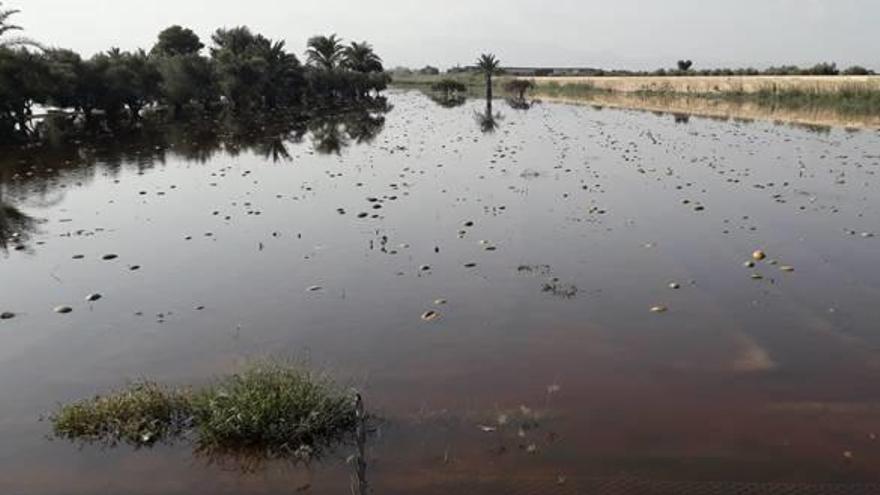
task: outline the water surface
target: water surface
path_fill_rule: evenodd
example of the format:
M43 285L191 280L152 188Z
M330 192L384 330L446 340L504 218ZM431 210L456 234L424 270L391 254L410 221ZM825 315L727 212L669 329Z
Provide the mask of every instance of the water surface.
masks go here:
M417 92L392 92L390 113L316 122L304 129L242 139L169 130L138 141L105 142L56 152L4 153L1 177L0 309L17 315L0 323L0 492L26 494L153 493L350 493L355 474L349 458L355 447L309 466L269 465L248 474L221 460L199 458L186 443L139 450L75 445L47 439L51 427L39 419L61 403L110 390L140 376L183 386L199 384L266 356L304 360L359 389L384 422L366 445L369 485L376 494L481 493L685 493L687 486L724 494L766 482L823 494L823 484L846 484L865 494L880 477L879 320L880 144L877 132L809 129L544 103L520 110L496 101L490 127L478 100L445 109ZM753 269L744 266L758 248L770 258ZM428 323L420 317L432 309L441 317ZM67 316L52 312L60 304L74 308ZM95 291L105 296L93 304L84 300Z

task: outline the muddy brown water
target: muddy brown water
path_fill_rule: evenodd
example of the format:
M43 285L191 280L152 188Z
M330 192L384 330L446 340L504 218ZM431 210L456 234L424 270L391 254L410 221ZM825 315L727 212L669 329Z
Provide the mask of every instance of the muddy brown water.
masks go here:
M21 494L350 493L357 485L350 446L306 467L275 463L250 472L195 456L187 442L139 450L78 445L48 438L50 426L40 418L62 403L110 390L141 377L182 385L200 384L266 356L306 361L361 391L370 410L385 419L366 444L366 478L372 494L488 493L872 493L880 479L880 262L880 134L871 131L813 130L761 122L747 123L548 103L518 110L496 101L497 130L482 133L478 100L444 109L417 92L391 92L392 111L370 124L330 122L298 136L285 135L250 146L217 140L201 147L198 136L90 146L58 153L5 154L1 171L3 250L0 259L0 310L16 314L0 325L0 492ZM744 268L757 248L766 251L769 260ZM432 309L441 317L426 323L421 316ZM69 315L52 312L61 304L74 308Z

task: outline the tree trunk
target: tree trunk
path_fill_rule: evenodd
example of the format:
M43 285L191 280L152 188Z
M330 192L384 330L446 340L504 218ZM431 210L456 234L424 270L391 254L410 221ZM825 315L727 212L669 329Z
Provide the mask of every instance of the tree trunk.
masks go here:
M136 103L129 103L130 118L132 123L137 123L140 119L140 112L143 106Z
M489 102L493 99L492 76L491 72L490 72L486 74L486 97Z

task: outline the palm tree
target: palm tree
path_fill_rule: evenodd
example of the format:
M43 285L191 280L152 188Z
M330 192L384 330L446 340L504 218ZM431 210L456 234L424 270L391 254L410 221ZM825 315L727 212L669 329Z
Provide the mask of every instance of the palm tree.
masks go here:
M9 23L10 18L20 12L20 10L14 9L3 9L3 2L0 0L0 48L8 48L28 45L38 47L40 46L34 41L24 37L4 37L10 32L24 30L21 26Z
M493 94L492 93L492 77L501 72L500 65L500 60L496 58L494 54L484 54L477 60L477 67L481 73L485 74L486 82L486 94L487 100L491 102Z
M284 41L273 42L264 38L260 45L259 52L266 64L266 83L264 91L264 96L267 105L271 108L298 100L300 95L293 88L297 88L302 77L301 73L300 62L294 54L286 52Z
M308 62L310 65L328 70L332 70L339 66L344 58L344 53L345 49L342 43L342 39L333 34L329 36L316 36L309 39L307 44L308 48L306 53Z
M375 52L373 48L369 43L365 42L359 43L353 42L343 49L343 60L342 64L345 68L362 73L380 72L384 71L382 60Z

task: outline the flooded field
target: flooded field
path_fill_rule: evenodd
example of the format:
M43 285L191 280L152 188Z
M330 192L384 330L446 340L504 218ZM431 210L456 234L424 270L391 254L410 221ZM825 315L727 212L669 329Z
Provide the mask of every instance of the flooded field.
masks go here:
M724 120L735 120L745 123L753 121L765 121L810 127L819 132L826 132L834 128L875 130L880 129L880 115L870 112L845 112L833 107L806 106L797 108L746 101L735 101L683 95L660 95L636 94L620 92L596 92L592 94L573 97L546 95L539 90L541 100L549 102L587 105L611 108L630 109L677 115L679 120L686 120L693 116Z
M498 100L489 116L478 99L445 109L416 91L390 93L391 110L319 120L302 129L247 137L174 132L56 152L4 153L0 170L0 463L0 492L21 494L356 493L396 494L773 493L877 493L880 478L880 262L880 133L711 119L546 102L518 110ZM193 387L263 357L300 360L359 390L368 409L382 420L366 440L303 466L278 461L260 466L196 454L186 441L140 449L75 444L51 438L46 418L59 404L111 390L142 377ZM366 465L352 461L362 450Z

